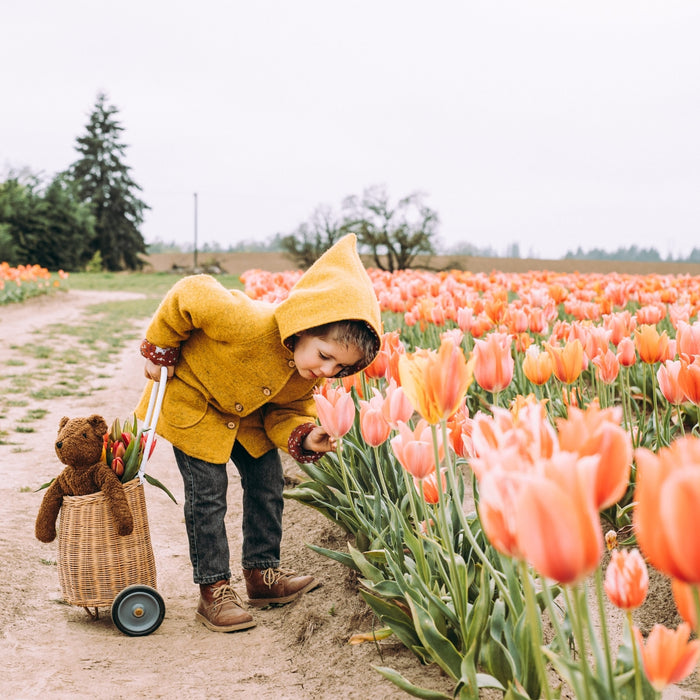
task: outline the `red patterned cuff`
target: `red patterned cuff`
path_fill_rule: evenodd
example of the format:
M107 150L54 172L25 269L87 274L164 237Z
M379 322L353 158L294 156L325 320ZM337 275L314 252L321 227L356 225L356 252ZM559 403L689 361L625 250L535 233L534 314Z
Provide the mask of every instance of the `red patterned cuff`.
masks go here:
M172 366L176 364L179 354L179 347L162 348L155 345L144 339L141 344L140 351L143 356L157 365L162 366Z
M288 443L289 454L299 463L313 463L319 460L325 453L319 452L308 451L303 448L302 444L305 438L316 426L314 423L307 423L301 425L294 429L289 438Z

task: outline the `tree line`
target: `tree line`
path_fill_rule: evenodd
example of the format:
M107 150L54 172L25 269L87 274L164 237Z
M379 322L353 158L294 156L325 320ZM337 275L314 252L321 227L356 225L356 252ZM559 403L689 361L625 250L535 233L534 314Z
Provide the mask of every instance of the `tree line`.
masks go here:
M178 246L157 241L147 246L140 231L145 211L150 208L140 197L141 187L135 182L125 161L126 145L121 141L124 129L116 118L117 109L108 103L105 93L99 93L82 136L76 139L77 160L68 168L47 181L28 171L11 173L0 185L0 260L12 265L37 264L52 270L136 270L142 268L147 253L180 251ZM346 233L356 233L360 251L371 258L373 265L381 269L392 271L413 267L417 257L436 254L521 258L519 245L513 242L501 256L490 246L481 247L470 242L464 242L445 248L439 245L437 234L439 215L426 203L424 194L417 191L392 202L385 186L375 185L342 200L338 211L327 204L318 206L307 219L287 234L277 233L266 241L243 241L227 248L229 252L283 252L300 267L307 267ZM611 253L595 248L586 252L579 248L566 254L564 258L636 261L663 261L656 249L631 246ZM700 262L700 249L695 248L687 258L666 257L668 262ZM216 244L204 244L202 252L225 252Z
M12 265L37 264L52 270L76 271L90 267L109 270L139 269L144 264L141 257L147 250L140 228L145 210L150 207L139 198L140 187L132 178L124 157L126 147L121 140L123 128L115 117L116 108L108 104L106 95L100 92L83 134L76 139L77 160L65 171L57 174L48 182L28 171L14 172L0 185L0 259Z

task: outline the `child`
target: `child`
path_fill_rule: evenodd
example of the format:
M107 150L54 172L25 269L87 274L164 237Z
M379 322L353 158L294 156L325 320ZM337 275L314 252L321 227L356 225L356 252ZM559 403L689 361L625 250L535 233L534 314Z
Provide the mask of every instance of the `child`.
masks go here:
M356 237L350 233L329 249L303 274L286 299L277 305L251 300L243 291L227 290L209 275L193 275L178 281L163 299L147 330L140 352L146 357L145 376L158 382L161 366L167 366L169 379L156 431L171 444L184 482L185 498L184 510L194 582L201 586L196 618L211 630L225 632L249 628L256 624L230 585L229 549L225 526L227 479L226 464L230 458L240 473L243 492L243 526L242 565L249 603L255 606L289 602L320 584L316 579L280 568L283 498L283 469L277 448L285 449L299 462L315 461L336 444L315 421L314 389L326 378L344 376L360 371L372 361L380 347L381 320L379 306L369 278L356 251ZM144 420L150 385L142 397L135 415Z

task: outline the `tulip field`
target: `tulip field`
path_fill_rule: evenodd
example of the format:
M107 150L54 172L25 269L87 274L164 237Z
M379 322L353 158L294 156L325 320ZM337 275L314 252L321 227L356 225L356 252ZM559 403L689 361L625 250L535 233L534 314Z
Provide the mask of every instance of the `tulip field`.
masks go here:
M454 698L478 698L482 688L492 688L510 699L574 697L589 700L658 698L665 687L682 681L694 671L700 657L700 550L696 533L700 530L700 278L687 276L553 273L385 272L369 270L382 309L385 331L379 356L361 375L327 382L315 396L321 425L339 439L337 451L302 467L309 478L286 495L321 512L353 536L348 552L311 547L360 573L361 593L382 626L351 641L376 640L393 634L423 662L437 664L454 682ZM658 624L644 637L633 623L632 612L644 603L651 569L669 577L681 622L674 630ZM249 296L273 302L283 299L300 273L270 273L252 269L240 277ZM443 693L420 687L387 666L376 669L408 693L423 698L447 697ZM605 611L620 609L621 630Z
M6 262L0 262L0 305L7 303L19 302L31 297L47 293L53 289L59 288L63 279L67 278L67 273L60 271L54 276L48 270L37 265L32 265L12 267Z

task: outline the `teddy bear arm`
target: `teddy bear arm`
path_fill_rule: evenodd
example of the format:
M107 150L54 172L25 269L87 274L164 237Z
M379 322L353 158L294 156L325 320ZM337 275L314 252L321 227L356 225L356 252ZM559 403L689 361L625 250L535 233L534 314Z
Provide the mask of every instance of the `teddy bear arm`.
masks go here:
M104 469L100 469L96 475L96 480L104 494L117 529L117 533L122 536L131 534L133 530L133 516L122 485L115 473L110 468L105 465Z
M47 543L53 541L56 536L56 522L62 503L65 492L62 481L59 477L52 482L43 497L37 517L35 525L35 536L39 541Z

